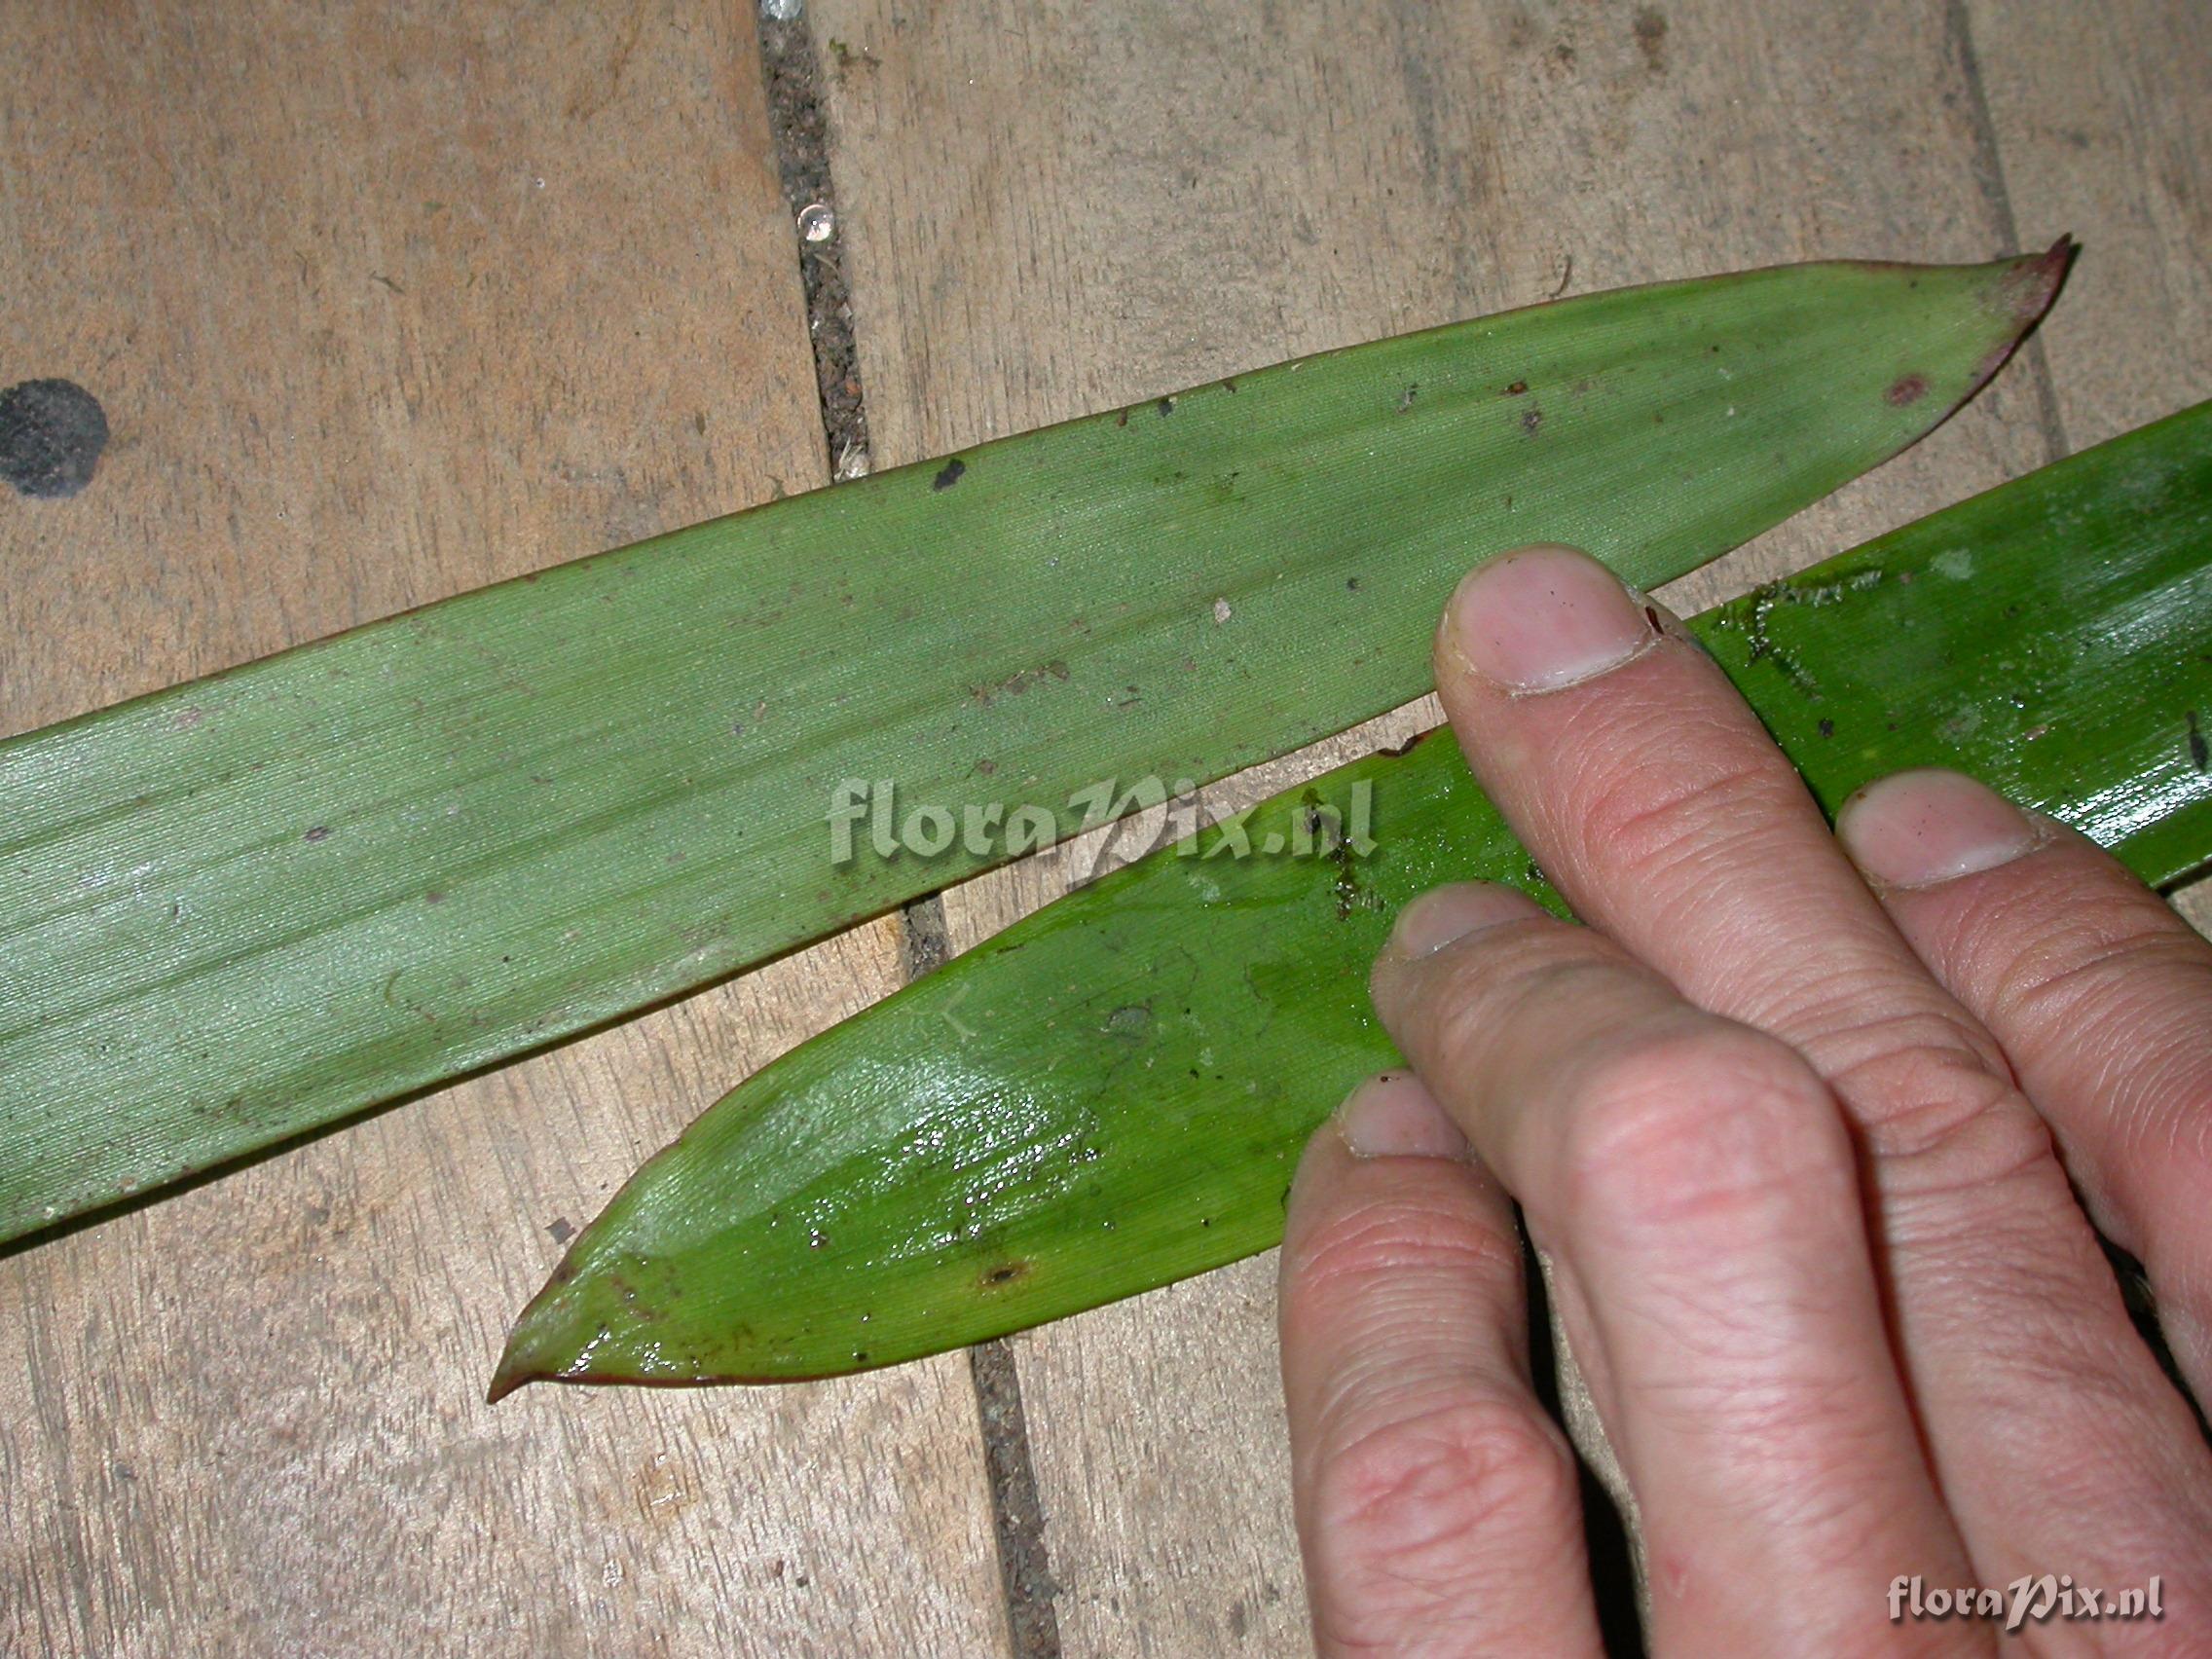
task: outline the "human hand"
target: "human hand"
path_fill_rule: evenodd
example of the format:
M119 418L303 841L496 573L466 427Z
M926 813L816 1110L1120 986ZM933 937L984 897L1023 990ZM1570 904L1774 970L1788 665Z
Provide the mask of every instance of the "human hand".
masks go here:
M1281 1267L1282 1356L1298 1513L1318 1646L1325 1655L1598 1652L1572 1455L1530 1390L1523 1261L1508 1197L1550 1260L1565 1330L1640 1508L1655 1653L1985 1651L1996 1626L1981 1619L1892 1623L1892 1580L1997 1588L2045 1572L2116 1593L2160 1575L2164 1620L2031 1625L2030 1650L2212 1650L2212 1457L2190 1408L2132 1326L2089 1221L2146 1264L2177 1363L2199 1400L2212 1400L2212 946L2089 841L1952 773L1900 773L1855 796L1834 831L1721 671L1668 618L1581 553L1533 547L1482 566L1456 591L1435 644L1439 692L1476 776L1587 926L1564 924L1504 888L1448 886L1408 905L1372 976L1375 1006L1413 1070L1363 1085L1307 1149L1291 1197Z

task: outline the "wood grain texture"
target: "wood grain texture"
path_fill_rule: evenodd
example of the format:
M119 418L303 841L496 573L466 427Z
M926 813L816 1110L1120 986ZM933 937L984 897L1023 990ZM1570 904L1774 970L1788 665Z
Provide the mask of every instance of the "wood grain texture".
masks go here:
M790 224L775 188L748 10L681 0L602 9L567 0L499 0L477 6L149 2L0 9L0 380L67 375L102 399L114 437L90 489L66 501L0 496L0 728L19 729L461 589L825 481L826 470ZM506 1322L616 1182L737 1076L898 981L898 931L883 923L609 1033L374 1119L158 1205L0 1261L0 1326L17 1335L0 1372L0 1651L93 1654L991 1654L1006 1645L974 1401L959 1358L852 1382L752 1393L532 1392L493 1412L480 1399Z
M877 461L888 464L1308 351L1552 295L1724 268L1815 257L1983 258L2073 229L2104 260L2170 259L2161 240L2109 218L2096 183L2063 203L2009 197L1965 14L1904 4L1452 5L1406 0L1361 8L992 0L931 8L901 0L817 0L810 10L831 64L835 163ZM1290 1523L1273 1344L1272 1262L1259 1261L1016 1340L1065 1651L1073 1655L1295 1651L1304 1639L1304 1601ZM2057 432L2044 364L2028 359L1920 450L1671 592L1687 611L2052 459ZM1045 858L947 894L951 942L962 948L1064 888L1069 861ZM1375 743L1365 730L1267 771L1275 780ZM2074 79L2057 59L2021 72L2048 102ZM2073 294L2058 309L2085 338L2114 323ZM2185 7L2146 3L2169 32L2184 28ZM2124 20L2109 31L2122 61L2134 54ZM1232 805L1255 793L1248 782L1208 796Z
M1306 351L1550 295L1734 265L1834 254L1974 259L2072 230L2087 248L2041 351L1921 451L1669 595L1685 610L2208 391L2207 46L2187 0L1872 6L1376 4L815 0L880 465ZM503 0L475 7L142 3L0 12L0 381L67 374L102 398L115 434L92 488L67 502L0 497L0 731L18 730L401 608L824 479L784 209L774 198L746 7ZM529 1392L493 1414L476 1403L504 1321L619 1178L734 1078L898 980L897 927L886 922L606 1035L390 1113L164 1204L0 1262L0 1320L22 1335L0 1377L0 1651L982 1654L1007 1650L966 1368L958 1360L764 1393ZM1274 1375L1272 1265L1263 1261L1088 1315L1017 1343L1068 1653L1296 1652L1305 1632ZM969 943L1065 887L1069 861L1045 859L948 896L954 944ZM1435 716L1419 706L1211 794L1232 805Z
M2084 245L2064 303L2042 330L2042 347L2052 371L2055 410L2070 447L2082 449L2212 395L2212 354L2201 344L2212 335L2212 39L2202 8L2177 0L2147 0L2086 9L2053 0L1973 0L1965 12L2004 186L2017 210L2075 233Z

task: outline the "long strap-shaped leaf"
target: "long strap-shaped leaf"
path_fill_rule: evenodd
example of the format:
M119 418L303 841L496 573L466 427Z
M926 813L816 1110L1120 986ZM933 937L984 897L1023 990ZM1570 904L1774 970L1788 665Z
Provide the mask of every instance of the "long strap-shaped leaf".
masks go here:
M1236 858L1226 829L1158 852L1063 899L755 1075L645 1167L586 1232L514 1330L493 1394L535 1379L661 1382L798 1378L891 1363L1015 1330L1230 1262L1279 1240L1286 1184L1306 1136L1357 1079L1397 1059L1368 1008L1365 975L1399 905L1438 881L1475 877L1518 883L1555 903L1445 734L1346 767L1261 805L1239 828L1251 844L1327 846L1313 816L1353 823L1371 791L1373 856ZM2212 727L2212 403L1966 502L1703 616L1693 624L1830 808L1863 781L1902 766L1957 765L2080 827L2157 882L2212 858L2212 784L2202 733Z
M159 1184L667 998L974 870L984 857L833 864L824 816L839 780L896 778L914 801L1057 805L1093 778L1145 771L1204 781L1354 722L1419 691L1428 617L1470 548L1540 534L1584 539L1641 582L1677 574L1786 516L1917 437L1991 374L2056 287L2064 248L1982 267L1810 266L1601 295L1316 357L779 503L489 590L0 745L0 1238Z

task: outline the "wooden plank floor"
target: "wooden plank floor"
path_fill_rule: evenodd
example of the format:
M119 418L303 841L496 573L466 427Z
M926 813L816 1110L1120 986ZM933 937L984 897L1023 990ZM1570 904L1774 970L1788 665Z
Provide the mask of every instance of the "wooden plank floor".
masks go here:
M0 497L6 724L23 727L458 590L828 481L792 224L777 189L750 14L716 0L640 6L153 0L137 7L0 7L0 380L66 375L102 399L114 437L92 486L72 500ZM396 1110L174 1199L0 1263L0 1652L119 1655L996 1654L1007 1642L976 1408L958 1356L852 1382L763 1392L530 1391L493 1411L481 1397L505 1324L615 1184L734 1078L897 982L901 940L888 922L628 1026Z
M1310 350L1569 291L1813 256L1980 259L2072 230L2088 247L2051 340L1916 453L1670 593L1685 612L2053 458L2075 423L2087 442L2212 392L2212 366L2165 338L2212 299L2204 256L2207 52L2183 4L2119 5L2083 44L2074 7L1987 8L1678 0L1660 6L1374 4L1360 8L991 0L933 9L898 0L814 0L817 36L842 43L831 106L869 418L880 461L897 462ZM1305 1623L1274 1365L1272 1260L1258 1261L1015 1340L1062 1649L1084 1655L1294 1652ZM951 943L964 948L1062 888L1050 859L970 883L945 899Z
M757 1392L526 1391L495 1412L479 1401L503 1323L619 1178L733 1078L899 981L918 936L970 944L1065 885L1053 859L995 875L647 1018L373 1119L166 1202L0 1260L0 1651L79 1653L1095 1655L1299 1652L1305 1638L1264 1260L1015 1340L1023 1441L996 1403L989 1457L967 1364L956 1357L850 1381ZM876 464L890 464L1299 353L1564 292L1800 257L1979 258L2073 231L2086 250L2040 343L1986 396L1917 452L1669 594L1685 610L2212 391L2212 54L2188 0L1829 3L1222 0L811 0L865 405ZM428 599L828 479L807 322L749 10L728 0L487 0L481 5L141 1L0 9L0 382L66 375L101 398L114 435L92 487L66 501L0 496L0 730L18 730ZM996 1499L1040 1506L1044 1557L1001 1580Z

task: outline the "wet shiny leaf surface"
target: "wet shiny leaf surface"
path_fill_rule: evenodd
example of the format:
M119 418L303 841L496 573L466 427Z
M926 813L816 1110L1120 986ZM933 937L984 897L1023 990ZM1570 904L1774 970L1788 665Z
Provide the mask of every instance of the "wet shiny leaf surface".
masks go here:
M1246 837L1314 835L1316 814L1352 821L1367 791L1376 846L1371 856L1231 857L1225 828L1160 851L1061 900L759 1072L717 1105L619 1193L518 1323L494 1388L540 1378L660 1382L797 1378L895 1362L1006 1333L1228 1263L1279 1240L1286 1185L1306 1137L1360 1077L1398 1060L1367 1005L1366 972L1399 905L1440 880L1510 881L1557 903L1443 733L1399 756L1370 756L1269 801L1241 821ZM2157 883L2212 859L2212 778L2202 734L2212 714L2212 405L2204 405L1940 513L1693 621L1830 811L1863 782L1905 766L1953 765L2083 829Z

